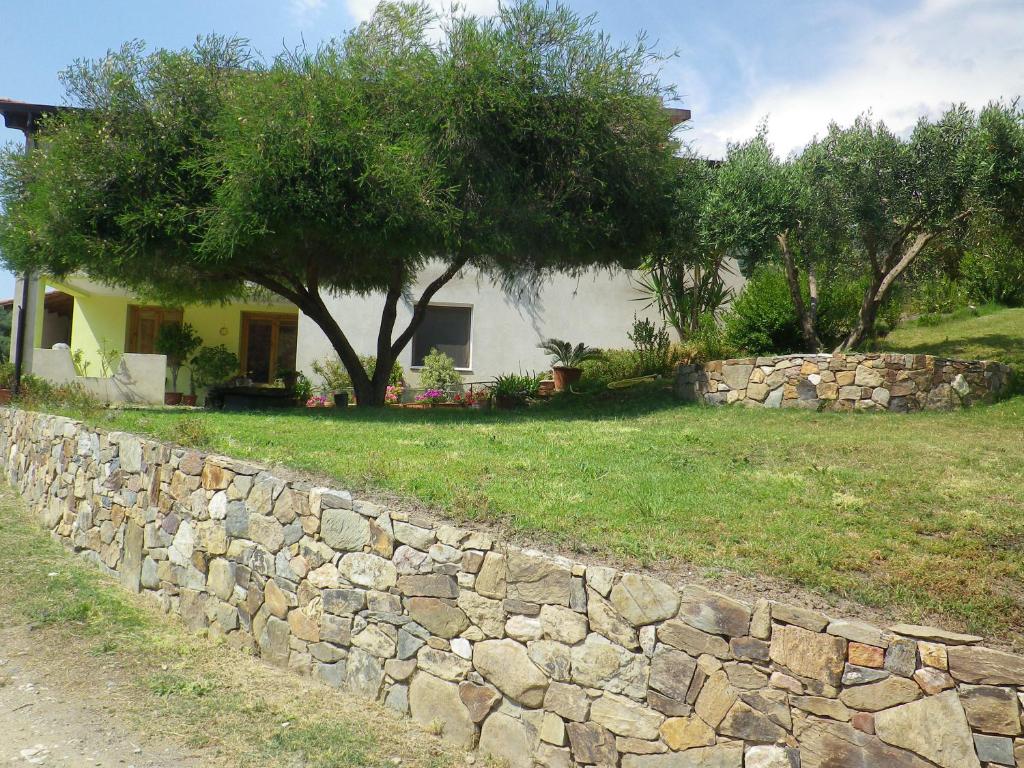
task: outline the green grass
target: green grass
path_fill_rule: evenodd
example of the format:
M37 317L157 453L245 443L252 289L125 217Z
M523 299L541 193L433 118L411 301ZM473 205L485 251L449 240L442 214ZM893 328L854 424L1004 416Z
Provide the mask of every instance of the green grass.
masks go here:
M938 325L928 324L935 322L932 315L896 329L882 341L881 349L917 353L926 353L955 358L996 360L1010 364L1020 371L1024 371L1024 308L1002 309L995 307L981 307L974 313L966 309L942 318Z
M0 550L7 554L0 558L0 620L7 626L32 625L39 649L60 647L63 659L116 654L118 667L126 672L133 689L128 710L119 708L116 717L143 731L151 727L161 739L176 734L186 747L204 749L204 764L251 768L383 768L394 765L392 755L411 768L433 768L454 764L434 738L412 731L410 725L381 714L378 707L352 701L322 686L297 680L291 672L275 670L223 644L189 635L181 624L160 614L152 604L128 593L92 566L70 555L41 529L10 489L0 487ZM96 695L96 691L82 690L82 695Z
M328 475L352 490L382 489L422 500L460 518L500 523L528 536L548 538L564 546L651 563L676 562L782 578L808 588L894 609L904 618L934 618L972 630L1024 640L1024 397L959 413L849 414L681 406L658 387L624 394L572 399L512 414L466 411L299 411L270 414L207 413L188 417L165 411L125 411L109 419L107 426L174 439L197 433L211 450ZM964 355L991 348L995 358L1014 354L1024 333L1024 309L895 332L889 340L913 351Z

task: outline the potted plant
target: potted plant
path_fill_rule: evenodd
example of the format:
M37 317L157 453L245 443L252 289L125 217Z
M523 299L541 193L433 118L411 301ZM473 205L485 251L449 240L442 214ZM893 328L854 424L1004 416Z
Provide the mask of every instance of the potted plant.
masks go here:
M230 380L238 373L240 364L237 356L222 344L214 347L204 347L190 360L191 374L191 385L190 389L192 402L194 405L197 388L209 388L218 386Z
M582 377L581 364L588 360L598 359L602 356L600 350L588 347L583 342L574 346L571 342L553 338L549 338L537 346L552 357L552 370L555 392L563 392Z
M202 342L195 330L190 324L168 323L160 327L154 346L157 352L166 356L168 365L171 369L172 385L172 391L165 394L165 405L178 405L181 401L182 395L178 389L178 377L181 368L193 353L198 349Z
M540 379L535 375L529 375L521 374L502 374L496 378L490 389L495 405L500 409L511 409L525 406L529 400L538 397Z
M423 404L430 407L436 406L446 402L448 398L445 392L439 389L428 389L415 396L415 402Z

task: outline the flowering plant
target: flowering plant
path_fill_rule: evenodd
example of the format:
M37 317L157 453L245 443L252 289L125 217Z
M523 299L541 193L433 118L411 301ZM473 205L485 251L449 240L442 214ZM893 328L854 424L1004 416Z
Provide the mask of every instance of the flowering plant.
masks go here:
M462 393L458 393L452 398L452 402L469 407L484 402L488 399L489 393L485 390L479 390L475 391L471 389L470 391Z
M416 402L425 403L431 405L444 402L448 399L446 393L438 389L428 389L419 394L415 398Z
M403 392L403 387L399 385L389 385L386 390L385 401L388 404L395 404L400 403Z
M324 407L328 407L328 399L326 395L313 395L306 402L306 407L311 408Z

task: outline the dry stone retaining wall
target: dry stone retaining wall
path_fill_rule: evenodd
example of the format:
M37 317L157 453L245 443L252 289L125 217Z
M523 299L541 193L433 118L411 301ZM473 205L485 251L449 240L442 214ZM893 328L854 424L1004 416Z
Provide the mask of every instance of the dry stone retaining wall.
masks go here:
M1010 367L997 362L948 360L928 355L880 353L858 354L818 354L747 358L715 361L702 365L678 365L675 376L675 391L681 399L717 405L736 402L769 408L794 407L821 410L886 410L900 412L924 410L945 410L993 400L1007 391L1010 381Z
M58 538L119 576L126 586L152 594L195 630L206 630L269 661L357 696L379 700L461 746L497 756L514 768L585 765L648 768L971 768L1024 765L1021 710L1024 699L1024 658L980 646L978 637L907 625L882 629L767 600L748 604L694 585L683 586L502 545L489 535L412 517L352 497L348 492L282 479L257 466L171 447L129 434L98 430L64 418L0 408L0 442L9 479Z

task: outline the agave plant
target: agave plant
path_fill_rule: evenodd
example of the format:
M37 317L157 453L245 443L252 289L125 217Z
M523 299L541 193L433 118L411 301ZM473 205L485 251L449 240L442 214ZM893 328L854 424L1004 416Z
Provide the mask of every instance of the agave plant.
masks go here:
M549 338L537 346L551 356L553 367L578 368L584 361L598 359L602 356L600 350L586 346L583 342L574 346L571 342L553 338Z

